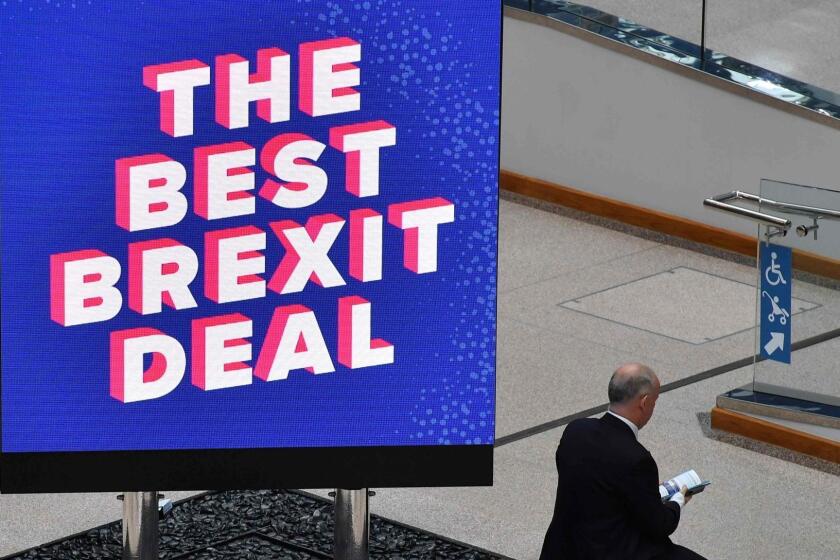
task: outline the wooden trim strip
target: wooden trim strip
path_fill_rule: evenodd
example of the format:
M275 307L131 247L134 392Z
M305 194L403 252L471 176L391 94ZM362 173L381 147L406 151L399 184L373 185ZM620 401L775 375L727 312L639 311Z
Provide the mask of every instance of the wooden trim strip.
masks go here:
M717 407L711 410L711 424L712 428L737 434L836 463L840 463L840 442L796 430L757 418Z
M750 236L673 215L590 193L502 169L500 173L500 189L567 207L646 229L655 231L752 257L756 256L756 239ZM840 261L794 249L793 264L796 269L818 275L840 280Z

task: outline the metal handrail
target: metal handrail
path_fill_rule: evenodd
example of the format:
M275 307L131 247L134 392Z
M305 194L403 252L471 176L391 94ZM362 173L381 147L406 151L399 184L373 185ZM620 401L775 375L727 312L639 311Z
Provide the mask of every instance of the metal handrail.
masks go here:
M558 4L548 3L538 4L532 0L504 0L506 15L514 15L508 9L536 14L558 22L591 32L595 35L669 61L686 68L693 68L699 72L686 74L705 83L720 84L719 79L738 86L730 91L759 102L779 108L775 101L783 101L782 109L793 114L807 117L836 128L840 128L840 103L836 94L823 89L754 65L709 48L707 41L707 21L701 17L701 29L700 46L641 25L625 25L629 20L621 21L617 24L609 24L589 13L582 14L563 3ZM593 23L616 30L620 33L606 33L583 23ZM586 0L578 0L567 4L585 7ZM576 16L581 21L575 21L560 14ZM613 15L596 8L589 8L602 14ZM700 10L712 3L705 1ZM638 33L639 28L645 29L646 33ZM673 69L669 64L663 67Z
M778 201L761 197L750 193L735 191L742 198L761 205L767 205L791 213L813 217L822 218L836 219L840 220L840 211L810 206Z
M704 205L711 208L735 214L765 224L787 229L791 226L791 220L768 214L748 209L727 202L731 200L743 200L760 205L765 205L789 213L808 216L816 220L825 218L829 219L840 220L840 211L817 207L773 200L750 193L736 190L705 199Z
M789 229L791 225L791 220L740 207L733 204L730 204L726 201L742 198L747 198L740 195L749 194L738 191L733 191L705 199L703 204L710 208L734 214L761 223L781 228L785 230Z

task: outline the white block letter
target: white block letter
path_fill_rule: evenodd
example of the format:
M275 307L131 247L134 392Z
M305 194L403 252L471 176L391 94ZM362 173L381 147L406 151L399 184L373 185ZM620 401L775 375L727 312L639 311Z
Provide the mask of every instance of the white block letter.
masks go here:
M270 123L287 121L290 117L290 56L279 48L258 49L257 56L257 72L249 75L249 61L235 54L217 56L215 64L216 102L216 122L229 129L241 128L249 126L249 103L256 101L258 117Z
M119 226L131 232L169 226L179 223L186 214L188 205L186 198L180 191L186 180L186 170L183 165L161 154L118 159L115 163L116 179L116 221Z
M248 385L252 380L252 368L245 363L252 359L252 346L246 339L252 336L252 321L243 315L235 314L193 320L192 325L192 384L206 391Z
M389 364L394 362L394 346L382 339L371 339L371 304L366 300L358 296L339 298L339 324L338 329L339 351L339 362L346 367L353 369Z
M189 285L194 279L198 270L198 260L194 250L171 239L157 239L129 244L129 308L143 315L161 312L163 303L176 310L196 307L197 303L190 291Z
M265 256L261 253L266 247L266 233L253 225L210 232L205 233L205 296L217 303L225 303L265 297L266 291L266 281L260 276L265 270Z
M261 153L260 159L263 169L287 183L279 183L267 178L260 191L260 196L283 208L300 208L312 205L322 198L326 191L328 183L327 174L320 168L305 160L317 161L327 146L304 134L288 133L278 135L267 142Z
M186 366L185 350L177 340L155 329L149 328L138 328L112 332L110 343L110 395L123 403L127 403L160 398L174 390L183 378ZM152 362L148 369L144 369L144 356L152 353Z
M380 148L396 145L396 128L384 121L371 122L332 128L330 132L330 145L346 154L345 189L359 198L379 195L380 155Z
M310 373L319 374L333 372L334 368L314 312L300 304L276 308L269 326L264 343L258 358L254 375L265 381L285 380L292 370L306 368Z
M226 144L195 148L194 153L194 210L196 214L208 220L255 214L255 199L248 191L254 190L255 184L254 172L247 168L255 164L256 152L254 148L244 142L235 142Z
M300 44L300 68L299 72L300 88L299 107L301 111L313 117L346 112L356 111L360 109L360 94L352 87L360 85L360 69L353 63L361 60L361 46L358 42L346 37L331 39Z
M286 252L268 285L269 289L281 294L293 293L302 291L310 279L324 288L346 285L344 280L328 256L328 252L338 236L345 221L334 214L326 214L309 218L305 228L293 221L286 220L269 224L285 248Z
M382 234L383 220L382 215L371 209L358 209L350 212L349 226L350 236L349 274L354 278L363 282L382 280Z
M389 223L404 230L404 256L403 263L406 268L418 274L435 272L437 268L438 225L453 222L455 217L453 204L443 198L437 197L416 201L390 205L388 209L388 219Z
M76 325L106 321L116 316L121 308L123 300L122 295L115 286L121 275L121 266L117 260L98 250L79 251L50 255L50 264L51 319L64 327Z
M160 130L174 137L188 136L193 134L194 108L194 91L196 87L210 84L210 67L198 60L193 59L174 63L143 67L143 82L146 87L160 93Z

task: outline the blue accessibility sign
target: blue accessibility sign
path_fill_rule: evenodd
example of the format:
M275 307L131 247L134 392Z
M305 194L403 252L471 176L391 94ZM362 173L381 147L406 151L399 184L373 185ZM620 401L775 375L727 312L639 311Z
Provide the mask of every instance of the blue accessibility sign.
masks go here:
M787 247L762 242L760 249L760 355L765 358L789 364L791 360L791 346L792 260L792 250Z

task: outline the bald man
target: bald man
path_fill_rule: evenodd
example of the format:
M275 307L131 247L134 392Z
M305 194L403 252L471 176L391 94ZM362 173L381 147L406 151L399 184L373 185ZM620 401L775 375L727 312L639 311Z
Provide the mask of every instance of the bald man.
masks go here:
M652 416L659 393L660 383L654 372L645 365L633 363L621 366L613 374L608 385L609 411L599 419L579 419L572 422L565 429L556 453L558 488L553 518L546 535L540 560L705 560L700 555L672 543L669 536L676 530L682 509L689 500L684 488L669 501L662 503L658 489L659 479L657 466L651 454L638 441L638 431L646 425Z

